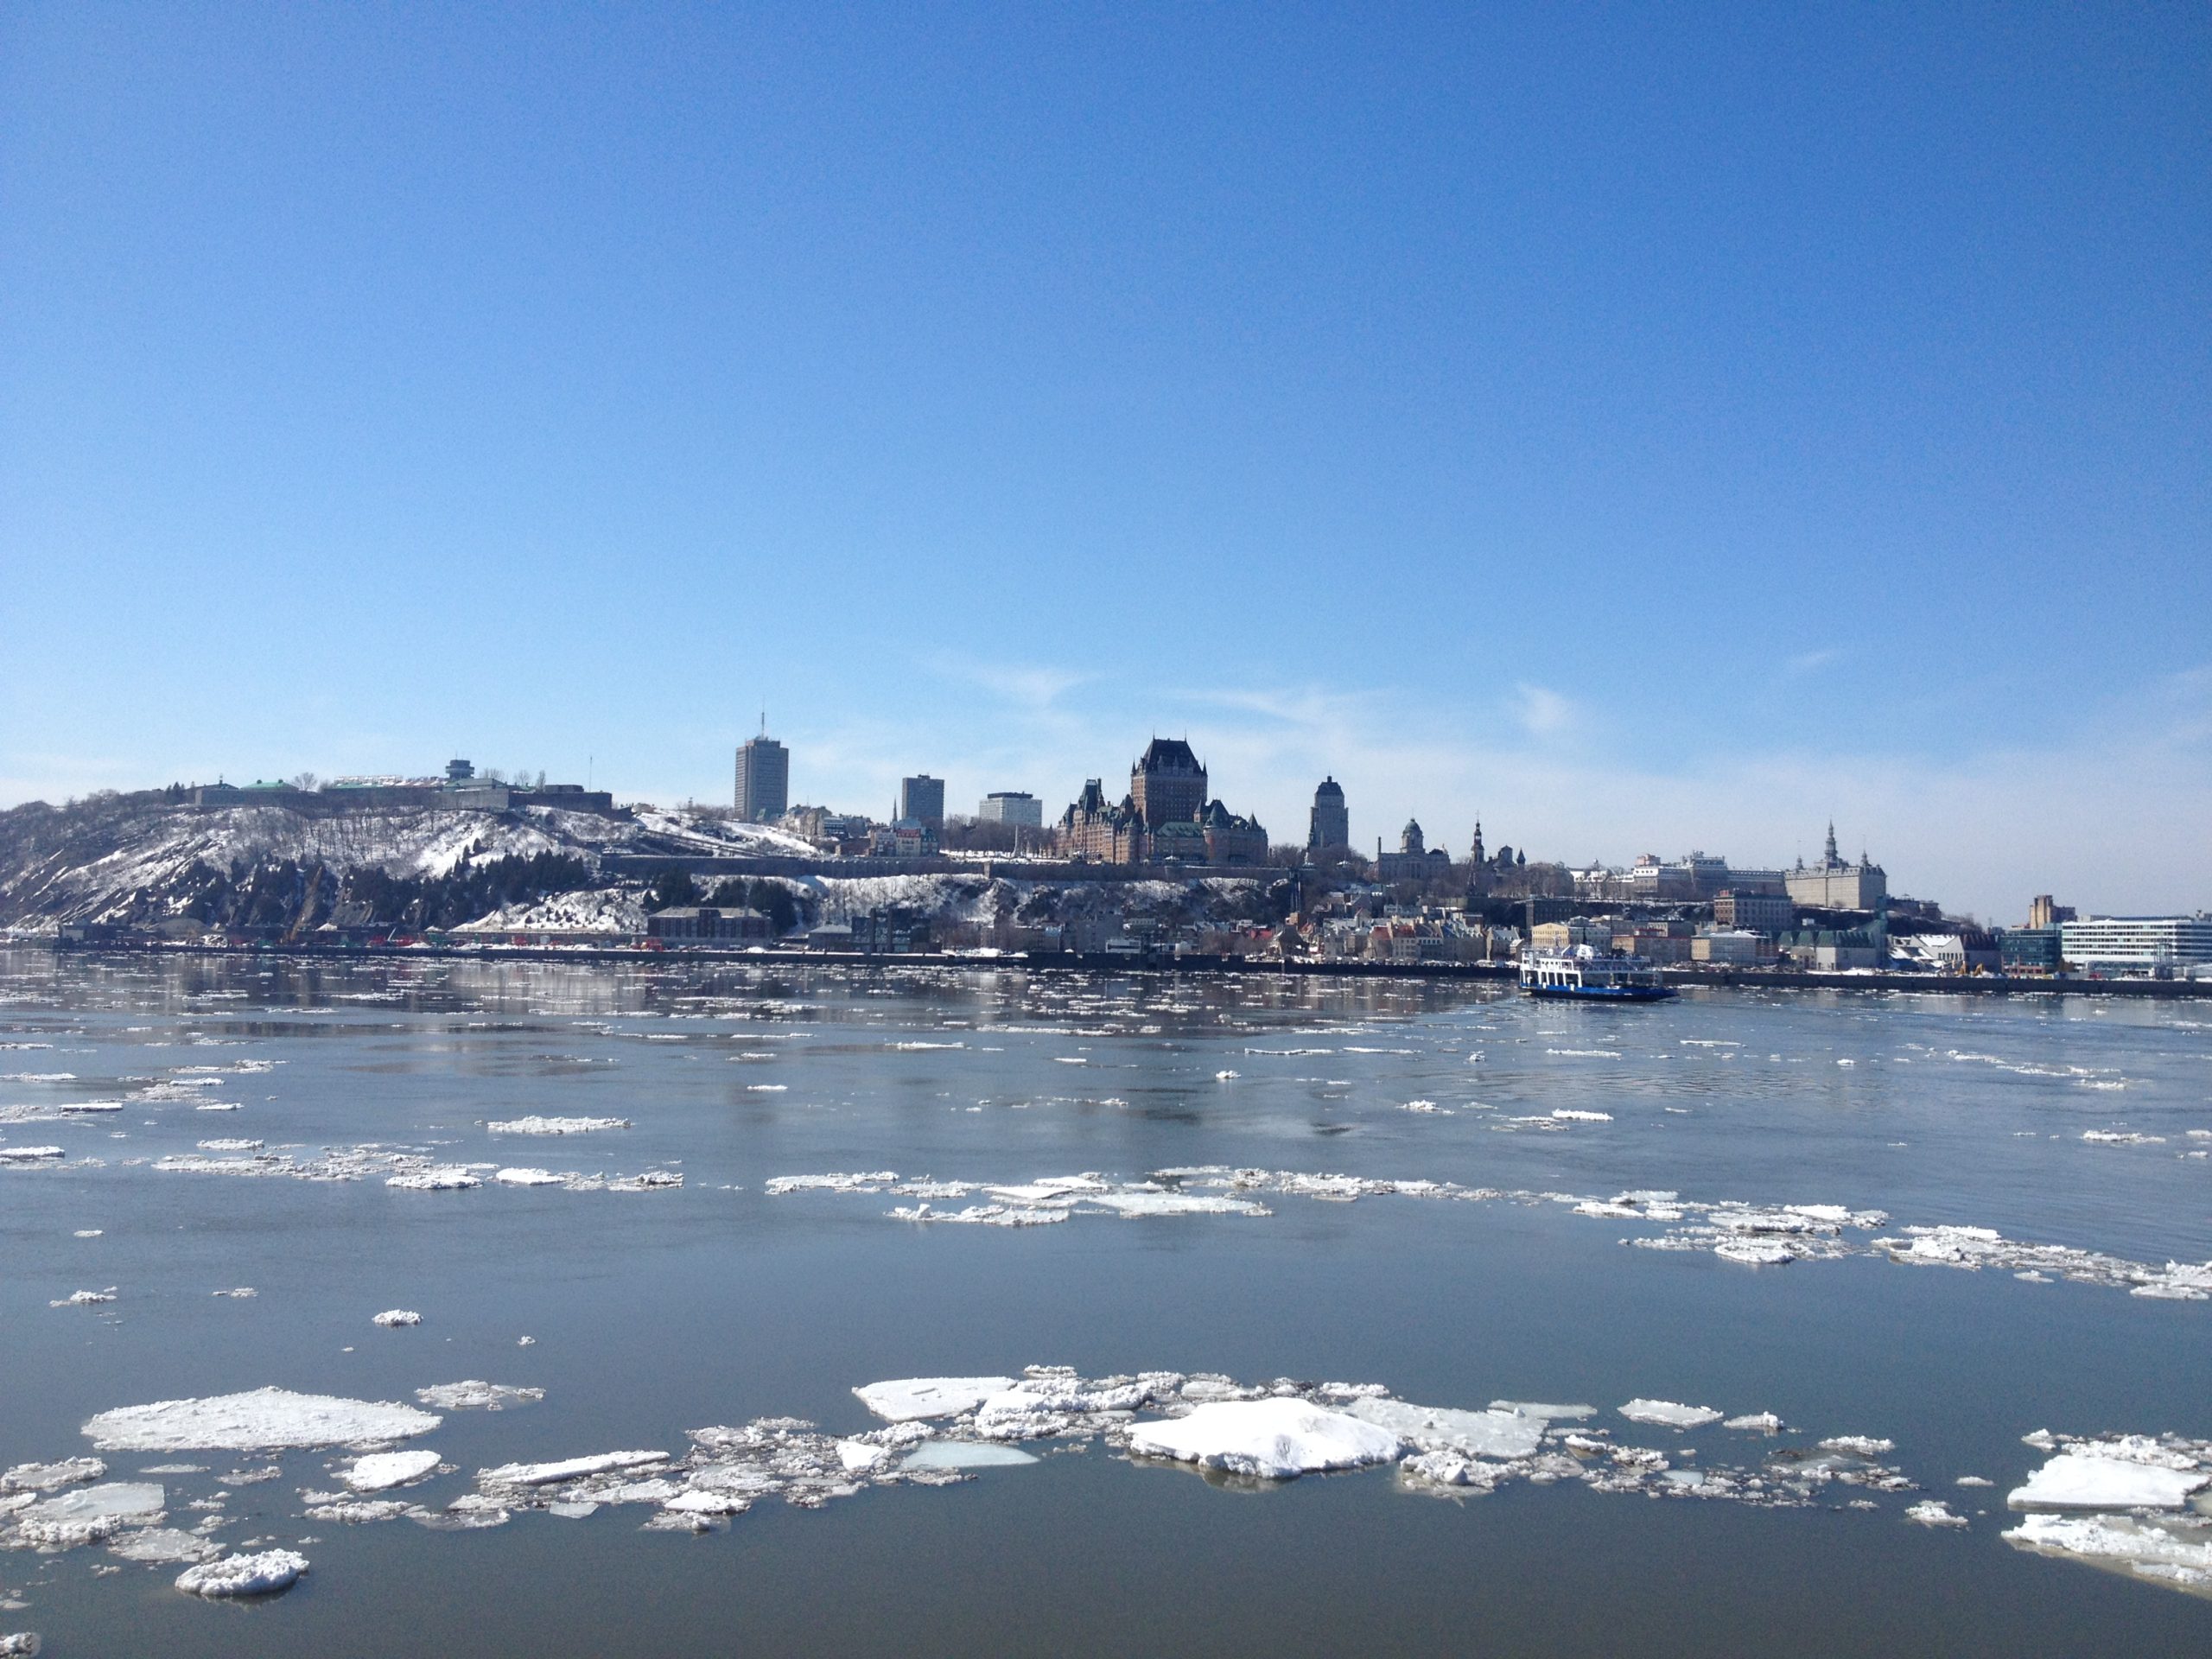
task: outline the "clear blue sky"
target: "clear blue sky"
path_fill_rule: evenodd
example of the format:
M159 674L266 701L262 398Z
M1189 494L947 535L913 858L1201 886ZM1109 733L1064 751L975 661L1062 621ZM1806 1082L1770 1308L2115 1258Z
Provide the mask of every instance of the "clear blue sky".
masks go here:
M196 777L431 770L452 752L663 799L727 794L730 747L766 708L803 798L880 810L904 769L947 776L953 801L1027 786L1058 806L1161 731L1192 734L1225 798L1294 840L1320 772L1344 779L1362 838L1414 814L1456 849L1480 811L1489 836L1573 860L1709 848L1746 864L1813 852L1829 813L1905 887L2011 919L2037 889L2104 908L2212 905L2212 16L2198 6L518 8L16 4L0 24L0 803Z

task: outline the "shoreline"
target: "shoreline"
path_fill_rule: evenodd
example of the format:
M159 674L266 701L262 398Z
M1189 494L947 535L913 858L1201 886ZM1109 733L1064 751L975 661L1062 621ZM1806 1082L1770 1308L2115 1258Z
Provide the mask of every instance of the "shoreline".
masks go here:
M1505 963L1283 962L1232 957L1145 957L1102 953L1014 953L988 957L951 952L874 953L683 946L654 951L633 946L573 946L497 944L334 945L296 943L224 945L167 941L74 943L51 938L0 939L0 948L45 949L58 954L276 958L315 962L397 961L427 959L488 962L707 963L763 966L919 966L994 970L1132 973L1517 982L1518 964ZM2157 1000L2212 1000L2212 981L1777 971L1732 968L1708 970L1662 968L1663 981L1675 988L1835 989L1891 993L2111 996Z

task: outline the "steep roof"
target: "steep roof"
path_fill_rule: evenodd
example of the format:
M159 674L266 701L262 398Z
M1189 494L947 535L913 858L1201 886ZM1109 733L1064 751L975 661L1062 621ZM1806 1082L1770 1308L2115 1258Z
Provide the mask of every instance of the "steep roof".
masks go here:
M1183 740L1154 737L1138 764L1138 769L1145 772L1165 771L1203 772L1204 767L1187 742Z

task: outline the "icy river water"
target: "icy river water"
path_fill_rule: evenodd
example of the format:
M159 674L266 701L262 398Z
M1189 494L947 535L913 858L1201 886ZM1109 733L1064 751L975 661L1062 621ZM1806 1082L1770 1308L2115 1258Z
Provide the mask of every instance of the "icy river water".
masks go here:
M65 955L0 950L0 1637L37 1632L48 1655L932 1653L2051 1654L2212 1652L2212 1007L2209 1004L1715 990L1640 1009L1539 1006L1498 985L650 964L290 963ZM280 1594L214 1599L178 1586L207 1562L245 1562ZM2049 1469L2120 1481L2127 1502L2097 1503ZM2056 1516L2007 1500L2033 1476L2063 1496ZM1268 1458L1365 1465L1267 1481Z

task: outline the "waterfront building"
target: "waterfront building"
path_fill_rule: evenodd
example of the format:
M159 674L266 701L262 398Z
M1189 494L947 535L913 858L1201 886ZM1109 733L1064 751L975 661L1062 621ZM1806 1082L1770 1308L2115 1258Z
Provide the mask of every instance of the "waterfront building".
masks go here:
M2063 959L2071 967L2086 971L2141 975L2182 971L2212 963L2212 916L2200 912L2194 916L2145 917L2096 917L2060 924Z
M673 907L652 913L646 918L648 938L671 943L757 943L769 941L773 932L768 918L761 912L751 908Z
M1787 894L1796 906L1812 908L1878 912L1884 908L1887 894L1885 872L1864 854L1855 864L1840 859L1833 823L1829 823L1823 855L1817 864L1808 867L1801 861L1784 878Z
M979 804L977 817L980 822L1001 823L1012 826L1032 829L1042 829L1042 803L1039 798L1025 791L995 791L986 796Z
M1702 931L1690 941L1692 962L1729 966L1754 966L1775 959L1774 942L1763 934L1742 929L1721 928Z
M1732 887L1720 890L1713 898L1714 923L1724 928L1742 929L1777 935L1793 927L1796 918L1796 906L1785 894L1738 890Z
M1331 775L1315 791L1309 821L1308 852L1318 853L1332 849L1350 846L1348 810L1343 789Z
M789 754L783 745L763 732L743 744L736 754L734 804L739 819L753 823L768 823L781 818L789 806Z
M2004 930L1997 936L2001 966L2007 973L2058 973L2064 963L2062 930L2057 925Z
M942 780L925 773L900 779L896 820L912 820L941 828L944 818L944 785Z
M1095 861L1131 864L1161 862L1259 864L1265 861L1268 848L1265 830L1255 819L1232 813L1222 803L1206 798L1207 772L1185 741L1155 738L1131 772L1131 791L1117 804L1109 803L1100 779L1087 779L1082 795L1064 813L1056 828L1063 852Z

